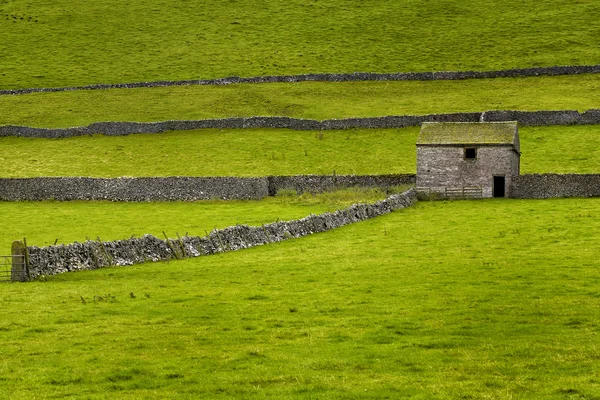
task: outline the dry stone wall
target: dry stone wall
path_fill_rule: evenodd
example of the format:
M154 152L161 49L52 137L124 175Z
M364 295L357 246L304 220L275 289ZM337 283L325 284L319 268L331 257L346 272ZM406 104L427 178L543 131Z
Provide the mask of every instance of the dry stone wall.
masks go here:
M0 201L31 201L54 200L64 201L81 200L140 201L188 201L218 199L227 200L240 199L244 200L261 199L268 196L268 181L264 178L208 177L124 178L48 177L37 178L10 178L0 179Z
M52 275L65 272L94 269L111 266L124 266L153 261L164 261L201 256L242 249L304 236L329 230L389 213L395 210L411 206L417 201L415 191L411 189L401 194L393 195L384 200L371 204L356 204L342 210L318 215L310 215L299 220L281 221L257 227L238 225L219 230L215 229L205 237L187 236L176 239L163 240L151 235L131 239L106 242L96 241L44 247L27 246L29 279L34 279L42 275Z
M281 128L297 130L330 130L399 128L419 126L424 122L479 122L516 121L523 126L574 125L600 124L600 110L592 109L582 113L575 110L541 111L491 111L462 113L432 114L417 116L392 116L342 119L332 119L320 121L287 117L257 117L170 121L141 123L137 122L97 122L84 127L60 128L39 128L9 125L0 126L0 137L21 137L57 139L97 134L109 136L122 136L140 133L156 133L202 129L239 129L262 128Z
M279 83L313 81L332 82L355 81L415 81L448 80L482 79L512 77L526 77L546 75L550 76L583 74L600 72L600 65L586 65L582 66L557 66L486 71L452 71L430 72L382 73L357 72L353 73L330 73L291 75L248 77L239 77L235 76L223 78L203 80L189 80L142 82L115 84L94 84L90 85L56 88L34 88L11 90L0 90L0 95L15 95L40 92L56 92L80 90L95 90L129 88L204 85L224 85L244 83L248 84L257 83Z
M527 199L542 198L586 197L596 197L600 196L600 174L531 174L525 175L514 176L512 180L511 197Z
M414 185L417 177L413 174L398 174L396 175L310 175L288 176L272 176L268 177L269 195L274 196L279 191L284 189L293 190L299 193L307 192L316 193L331 191L342 188L352 187L375 188L388 189L395 186L406 185Z
M55 200L62 201L85 200L101 200L133 202L138 201L189 201L219 199L224 200L259 200L265 197L274 195L281 189L291 189L300 192L309 191L315 193L353 186L366 187L375 187L385 189L398 185L414 184L416 175L408 174L406 175L366 175L362 176L350 175L319 176L315 175L285 176L272 176L252 178L224 177L182 177L100 178L72 177L4 178L0 178L0 201L32 201Z
M259 200L268 196L275 196L281 189L293 190L299 193L306 192L316 193L350 187L365 187L380 188L384 190L397 186L415 184L416 177L413 173L401 175L325 175L271 176L255 178L220 177L176 177L154 178L96 178L74 177L52 178L45 177L35 178L0 178L0 201L34 201L53 200L64 201L81 200L138 201L191 201L216 199L227 200ZM600 174L529 174L512 177L510 197L517 198L586 197L600 196Z
M415 175L407 174L405 175L322 175L272 176L255 178L219 177L180 177L148 178L97 178L75 177L51 178L46 177L34 178L0 178L0 201L32 201L55 200L63 201L82 200L140 201L189 201L219 199L224 200L259 200L265 197L276 195L279 190L292 189L299 193L306 192L318 193L351 186L384 188L415 183Z

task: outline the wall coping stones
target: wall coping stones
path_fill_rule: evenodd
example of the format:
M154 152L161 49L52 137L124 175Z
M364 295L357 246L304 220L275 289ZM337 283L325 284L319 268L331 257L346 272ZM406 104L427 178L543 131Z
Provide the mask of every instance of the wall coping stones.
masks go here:
M547 76L585 74L600 73L600 64L595 65L567 66L554 66L485 71L454 71L420 72L379 73L365 72L343 73L327 73L288 75L245 77L234 76L214 79L206 79L142 82L111 84L95 84L79 86L47 88L31 88L7 90L0 90L0 95L17 95L44 92L57 92L83 90L123 89L132 88L201 85L222 85L239 84L303 82L307 81L330 82L361 81L419 81L442 80L487 79L493 78Z

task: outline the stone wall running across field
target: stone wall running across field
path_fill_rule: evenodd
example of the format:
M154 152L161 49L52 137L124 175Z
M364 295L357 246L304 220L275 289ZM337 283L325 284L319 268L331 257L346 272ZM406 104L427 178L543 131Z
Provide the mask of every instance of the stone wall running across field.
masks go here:
M109 136L122 136L140 133L156 133L202 129L241 129L264 128L280 128L298 130L319 130L372 129L399 128L419 126L424 122L481 122L516 121L523 126L574 125L591 125L600 124L600 109L593 109L581 113L575 110L535 111L494 111L439 114L373 117L340 119L332 119L320 121L287 117L257 117L170 121L154 122L97 122L84 127L60 128L39 128L8 125L0 126L0 137L21 137L57 139L97 134Z
M43 92L56 92L82 90L122 89L131 88L180 86L201 85L223 85L236 84L301 82L308 81L331 82L358 81L416 81L449 80L482 79L514 77L529 77L545 75L549 76L600 73L600 65L585 65L583 66L557 66L513 69L490 71L451 71L429 72L381 73L356 72L352 73L330 73L272 76L247 77L245 78L236 76L216 79L142 82L115 84L96 84L81 86L54 88L35 88L8 90L0 90L0 95L14 95Z
M600 174L528 174L513 177L511 191L511 197L524 199L545 198L584 197L600 197Z
M300 193L306 191L315 193L356 186L386 189L395 186L414 184L416 175L407 174L405 175L338 175L324 176L310 175L288 176L272 176L252 178L224 177L168 177L108 178L65 177L12 178L0 178L0 201L32 201L55 200L62 201L85 200L102 200L132 202L139 201L189 201L219 199L224 200L259 200L265 197L276 195L279 190L291 189Z
M216 199L225 200L259 200L268 196L274 196L281 190L293 190L299 193L306 192L316 193L351 187L368 187L386 190L398 186L415 184L415 174L404 174L400 175L319 175L273 176L253 178L220 177L105 178L65 177L61 178L45 177L33 178L0 178L0 201L33 201L56 200L61 201L84 200L102 200L131 202L142 201L191 201ZM586 197L600 196L600 174L529 174L512 177L511 198Z
M141 237L107 242L96 241L41 247L29 246L26 253L27 268L19 274L14 274L22 280L34 279L43 275L51 275L72 271L94 269L111 266L124 266L152 261L165 261L213 254L222 252L238 250L326 231L389 213L395 210L411 206L417 201L415 191L410 189L404 193L393 195L384 200L371 204L356 204L342 210L318 215L310 215L299 220L281 221L257 227L238 225L222 229L215 229L205 237L187 236L175 239L162 239L149 235Z

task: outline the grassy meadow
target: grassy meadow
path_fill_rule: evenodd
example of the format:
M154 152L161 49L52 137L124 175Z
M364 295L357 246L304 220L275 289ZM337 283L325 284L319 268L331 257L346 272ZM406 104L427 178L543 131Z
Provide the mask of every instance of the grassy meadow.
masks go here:
M369 117L391 115L417 115L454 112L479 112L489 110L522 110L526 111L571 109L582 111L600 107L600 74L587 75L448 81L344 82L334 83L313 82L260 84L239 84L223 86L194 86L97 90L49 93L36 93L14 96L0 96L0 125L19 125L48 128L82 126L101 121L131 121L146 122L178 119L183 120L214 118L260 116L285 116L320 120L334 118Z
M63 274L28 283L0 284L0 398L145 399L181 398L382 399L600 399L599 298L600 199L493 200L422 203L372 220L296 240L207 257ZM589 0L494 1L288 0L251 1L93 0L74 4L65 0L0 0L0 89L283 74L507 69L519 67L599 64L600 2ZM495 110L600 109L600 75L581 75L462 81L316 83L204 86L42 93L0 97L0 124L52 127L80 126L99 121L151 121L269 115L317 119ZM110 137L97 135L66 139L0 138L2 177L71 176L247 176L317 174L379 174L415 173L415 143L419 128L311 132L280 129L205 130ZM323 195L277 196L260 201L132 203L90 202L0 202L0 254L7 254L12 241L26 237L30 246L97 239L110 240L146 234L193 235L239 223L252 225L297 218L383 197L379 191L347 190ZM600 126L521 127L521 173L599 173Z
M367 4L354 0L271 0L267 2L244 0L211 0L179 2L168 0L140 0L125 2L114 0L93 0L74 4L66 0L0 0L0 89L46 87L153 80L210 78L234 75L247 76L302 73L371 71L376 72L449 70L483 70L538 66L596 64L600 58L597 39L600 35L600 3L591 0L576 1L546 0L524 3L518 0L489 1L483 0L460 1L454 0L424 1L376 0Z
M123 176L255 176L311 174L324 175L333 174L411 174L416 172L416 155L415 146L419 127L399 129L363 129L319 132L276 129L217 130L212 129L154 134L139 134L120 137L108 137L99 135L62 139L0 138L0 158L4 177L70 176L116 177ZM520 127L521 155L521 173L597 173L600 162L600 125L580 126Z
M234 398L365 399L400 398L445 399L468 398L591 399L600 397L598 336L600 329L597 244L600 239L600 201L596 199L563 199L559 200L502 200L427 202L373 220L297 240L242 251L179 261L65 274L32 283L3 285L0 291L1 397L14 399L49 398L129 399L146 398ZM42 226L46 220L41 216L30 223ZM242 215L245 205L230 205Z
M378 189L349 188L315 195L307 193L299 195L283 194L258 201L217 201L177 202L147 202L125 203L102 201L83 201L61 202L54 201L36 202L0 202L0 214L4 226L0 234L0 254L9 254L12 241L26 239L29 246L47 246L55 243L64 244L90 239L95 240L99 237L105 241L122 239L149 234L163 238L163 231L171 238L186 234L193 236L202 236L216 228L220 229L237 224L256 226L280 220L287 220L303 218L311 213L317 214L334 211L358 203L371 203L386 197L385 193Z

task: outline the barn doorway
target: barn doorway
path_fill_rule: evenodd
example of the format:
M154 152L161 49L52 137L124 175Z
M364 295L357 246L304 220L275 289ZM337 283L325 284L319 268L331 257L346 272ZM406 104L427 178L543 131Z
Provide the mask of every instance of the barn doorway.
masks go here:
M502 198L506 196L505 191L505 176L494 176L493 179L493 197L496 198Z

